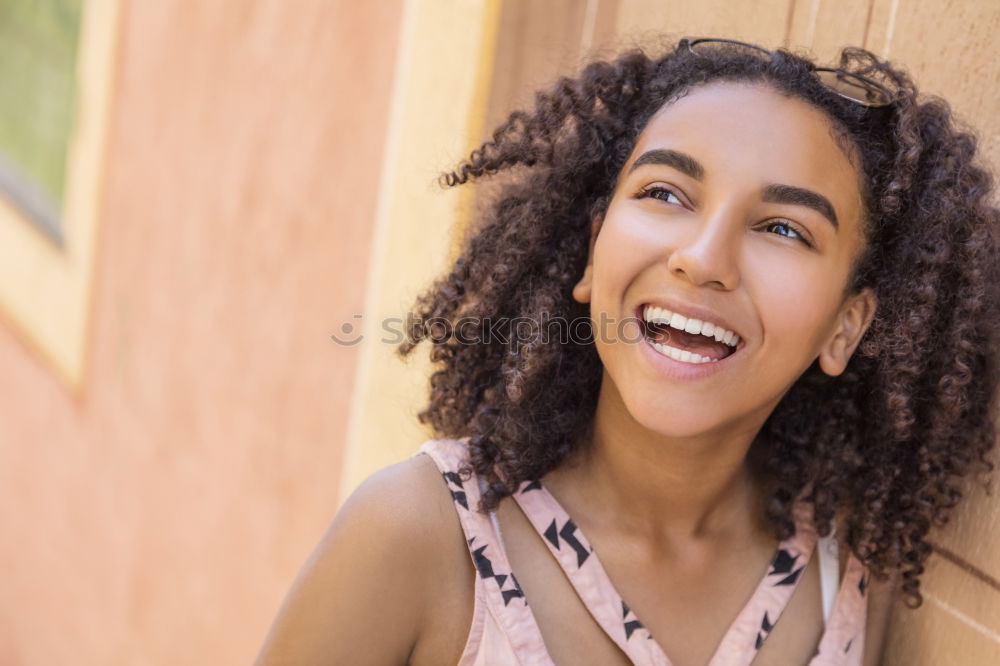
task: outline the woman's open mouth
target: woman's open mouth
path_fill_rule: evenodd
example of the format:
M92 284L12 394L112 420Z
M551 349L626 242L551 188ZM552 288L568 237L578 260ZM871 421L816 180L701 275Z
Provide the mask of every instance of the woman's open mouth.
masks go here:
M695 364L716 362L729 356L735 351L740 339L738 335L711 322L686 317L657 306L645 305L640 310L640 319L644 335L653 348L663 355L678 361Z

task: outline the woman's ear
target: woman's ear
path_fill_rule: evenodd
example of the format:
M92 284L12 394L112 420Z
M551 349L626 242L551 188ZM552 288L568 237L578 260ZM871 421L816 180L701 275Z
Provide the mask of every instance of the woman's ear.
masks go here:
M598 233L603 221L603 213L598 213L592 220L587 262L583 275L573 289L572 294L573 299L579 303L584 304L590 302L592 287L593 261L594 249Z
M872 321L877 307L877 300L873 291L868 287L847 299L841 309L833 333L821 349L818 360L821 368L827 375L838 376L844 371L852 355Z

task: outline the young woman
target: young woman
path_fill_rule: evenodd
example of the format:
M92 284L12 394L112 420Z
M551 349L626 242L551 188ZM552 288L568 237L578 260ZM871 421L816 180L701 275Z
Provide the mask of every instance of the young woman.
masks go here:
M876 664L894 598L920 605L919 578L931 549L926 536L961 499L961 477L991 467L998 317L997 210L988 203L993 182L975 158L975 138L957 129L945 101L920 96L905 72L861 49L844 48L838 69L824 71L802 56L724 40L684 40L660 58L633 51L611 62L596 62L539 96L533 112L515 111L487 143L444 179L450 186L497 173L505 182L451 270L418 303L422 320L454 323L453 335L415 325L403 353L428 338L436 364L425 418L440 435L411 458L371 476L345 504L289 595L259 660L264 664ZM546 321L526 336L520 324Z

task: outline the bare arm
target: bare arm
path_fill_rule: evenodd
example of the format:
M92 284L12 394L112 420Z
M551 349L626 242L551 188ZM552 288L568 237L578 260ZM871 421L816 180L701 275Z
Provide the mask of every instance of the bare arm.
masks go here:
M257 666L328 664L405 664L419 634L428 598L429 571L433 566L434 512L434 496L426 490L433 462L423 455L380 470L369 478L348 498L296 579L274 623L256 662Z

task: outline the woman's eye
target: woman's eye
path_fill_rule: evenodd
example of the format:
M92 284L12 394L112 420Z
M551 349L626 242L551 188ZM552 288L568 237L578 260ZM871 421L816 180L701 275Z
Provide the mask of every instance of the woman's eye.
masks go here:
M791 238L799 240L807 246L812 246L802 233L801 233L792 225L784 221L772 221L765 228L766 231Z
M656 186L652 186L643 189L640 193L638 198L654 198L669 203L683 204L677 195L670 190Z

